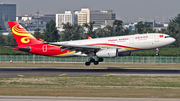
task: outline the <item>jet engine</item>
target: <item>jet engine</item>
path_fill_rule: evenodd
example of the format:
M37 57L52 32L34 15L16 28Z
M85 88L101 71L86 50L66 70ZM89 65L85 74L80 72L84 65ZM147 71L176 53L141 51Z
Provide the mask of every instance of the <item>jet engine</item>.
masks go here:
M96 53L97 58L98 57L116 57L118 52L118 50L116 49L103 49L99 51Z

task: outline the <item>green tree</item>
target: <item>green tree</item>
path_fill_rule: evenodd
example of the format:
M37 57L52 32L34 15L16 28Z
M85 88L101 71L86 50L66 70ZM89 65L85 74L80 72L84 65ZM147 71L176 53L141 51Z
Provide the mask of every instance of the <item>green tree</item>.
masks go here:
M41 33L39 28L38 28L34 30L35 32L34 33L34 37L37 38L43 38L43 33Z
M123 21L121 20L116 20L113 22L113 26L107 26L103 28L99 28L96 32L96 36L99 37L103 37L116 36L127 35L131 34L131 30L127 28L125 30L123 27Z
M15 39L12 33L9 33L7 37L6 45L11 46L17 46L16 40Z
M116 20L113 22L113 26L114 30L113 36L117 36L124 35L123 28L122 23L123 25L123 21L121 20Z
M166 28L164 28L160 30L157 32L160 33L168 34L168 32Z
M107 26L103 28L98 28L100 29L96 30L96 36L99 37L106 37L115 36L114 29L112 26Z
M123 21L121 20L115 20L113 23L113 27L115 28L115 32L120 32L118 31L122 30L123 26L122 28Z
M93 31L93 26L95 23L96 22L92 22L88 23L84 23L83 25L86 29L87 27L87 33L84 33L87 35L84 37L91 36L93 38L97 37L96 36L95 31Z
M125 28L127 29L124 29L124 33L125 35L129 35L133 33L132 32L129 28Z
M151 28L148 22L143 22L141 21L139 22L135 25L135 33L139 34L148 33L153 33L157 31L155 30L153 30L152 26Z
M167 31L169 35L175 38L177 40L173 43L176 47L180 47L180 14L179 14L174 18L170 19L170 23L168 25Z
M82 37L83 33L83 29L82 26L81 26L77 24L73 24L72 27L73 28L72 33L71 40L77 40L82 39L83 35Z
M141 21L142 22L138 22L136 26L135 24L135 33L141 34L144 33L144 29L145 29L143 22Z
M174 18L169 21L172 22L180 24L180 14L179 14Z
M100 28L96 30L96 37L109 37L110 35L106 29L107 28Z
M180 47L180 25L178 23L171 21L169 24L167 30L168 28L169 35L176 39L176 42L172 43L177 47Z
M105 28L105 32L106 30L109 34L109 36L115 36L114 33L114 28L111 26L106 26Z
M1 33L0 36L0 44L3 45L5 44L5 40L3 35Z
M68 22L67 24L63 24L63 27L64 31L62 31L61 37L61 41L67 41L71 40L71 35L72 35L71 31L72 29L72 25Z
M64 31L62 31L61 37L61 41L62 41L77 40L82 39L83 35L82 37L83 33L83 29L82 26L75 24L65 23L67 24L63 24L63 27Z
M43 39L48 42L54 42L59 41L59 37L60 37L58 33L58 31L56 27L56 23L52 20L46 24L46 29L44 31L44 35Z

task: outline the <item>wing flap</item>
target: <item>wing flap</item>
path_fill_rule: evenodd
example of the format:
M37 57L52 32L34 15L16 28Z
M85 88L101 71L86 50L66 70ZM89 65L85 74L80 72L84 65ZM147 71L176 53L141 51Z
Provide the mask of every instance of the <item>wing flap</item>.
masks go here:
M56 46L60 46L63 50L61 51L69 50L69 52L72 51L80 52L84 53L88 53L93 51L94 52L99 50L103 47L97 46L93 46L79 45L67 44L53 43L46 43L48 44Z
M103 47L97 46L92 46L80 45L66 44L61 44L57 43L59 44L53 43L48 43L48 44L57 46L61 46L61 48L69 49L70 48L75 48L79 49L77 48L82 49L80 48L89 49L101 49Z
M48 43L46 44L62 47L60 48L64 50L61 51L69 50L69 52L72 51L81 52L87 54L90 52L96 52L102 49L116 48L118 47L111 47L99 46L95 46L81 45L68 44L54 43Z

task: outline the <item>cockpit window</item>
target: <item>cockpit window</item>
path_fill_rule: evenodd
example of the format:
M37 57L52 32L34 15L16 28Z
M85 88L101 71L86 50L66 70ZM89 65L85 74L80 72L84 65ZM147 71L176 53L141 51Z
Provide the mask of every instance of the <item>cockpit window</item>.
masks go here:
M165 36L165 38L170 38L170 36Z

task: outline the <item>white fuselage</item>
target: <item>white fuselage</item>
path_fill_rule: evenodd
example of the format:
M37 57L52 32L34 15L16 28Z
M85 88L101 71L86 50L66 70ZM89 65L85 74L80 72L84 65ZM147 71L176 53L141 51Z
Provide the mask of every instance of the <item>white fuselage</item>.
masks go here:
M146 34L138 34L132 35L118 36L110 37L100 38L90 39L78 40L72 41L56 42L53 44L67 44L78 45L99 46L103 48L108 48L106 47L113 48L117 48L118 50L118 52L135 51L138 50L145 50L157 48L163 47L168 45L174 42L175 40L175 39L166 34L156 33L150 33ZM70 54L73 55L77 55L81 53L73 53L75 54Z

